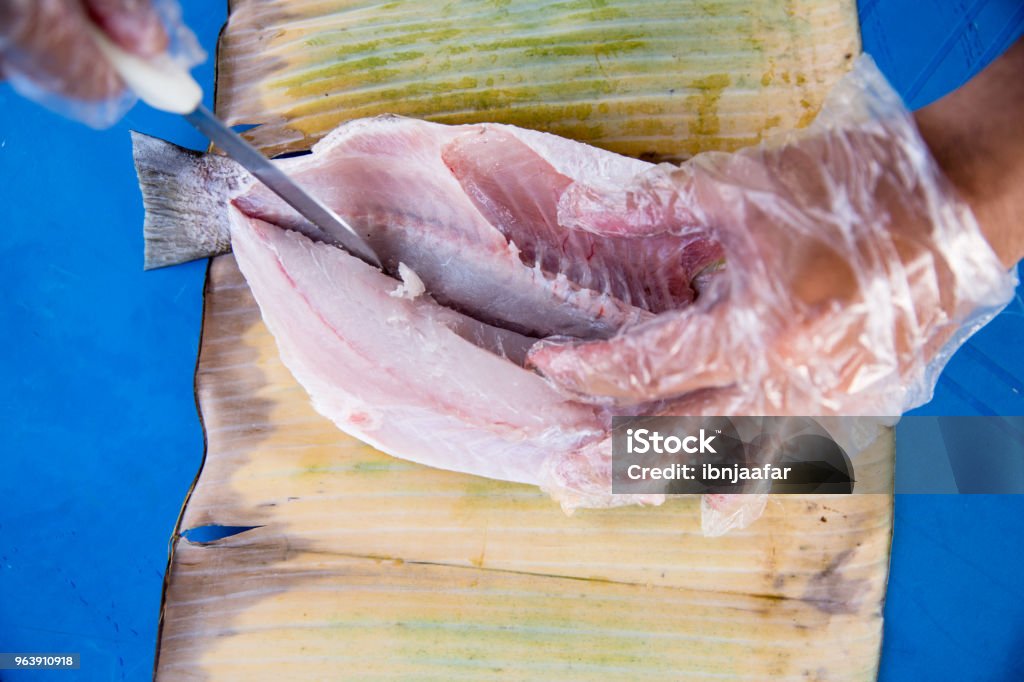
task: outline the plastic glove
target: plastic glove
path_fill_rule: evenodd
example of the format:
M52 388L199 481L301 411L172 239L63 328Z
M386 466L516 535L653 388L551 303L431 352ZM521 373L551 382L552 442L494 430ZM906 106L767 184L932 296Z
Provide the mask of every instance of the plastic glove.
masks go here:
M733 415L876 415L878 427L930 398L940 369L960 344L1008 303L1016 284L981 233L972 214L936 167L910 116L868 56L862 58L834 90L812 127L785 139L732 154L704 154L679 167L664 165L643 173L627 188L572 186L559 199L559 222L565 227L621 236L672 232L717 240L724 255L722 264L696 277L697 298L689 308L662 314L603 341L544 340L533 347L527 360L555 385L578 399L613 405L619 414ZM561 490L562 503L572 507L593 497L611 478L611 447L594 447L549 467L550 489ZM706 495L702 501L702 528L708 536L748 526L764 512L766 495Z
M643 413L669 399L676 414L733 415L895 415L929 400L939 371L956 348L1009 301L1016 283L983 237L969 208L958 199L935 165L910 116L868 56L862 58L834 90L814 125L780 142L728 154L702 154L680 167L661 165L635 179L633 186L617 192L572 186L560 199L560 222L568 227L603 233L644 235L666 230L710 235L724 248L724 265L697 278L698 296L693 305L627 329L607 341L546 340L532 348L528 361L560 388L580 399L619 405L623 413Z
M96 44L92 31L99 30L115 44L127 51L147 58L168 51L188 68L205 58L193 35L181 24L179 6L171 0L0 0L0 70L18 92L46 106L96 127L105 127L115 123L135 101L114 69L109 66Z

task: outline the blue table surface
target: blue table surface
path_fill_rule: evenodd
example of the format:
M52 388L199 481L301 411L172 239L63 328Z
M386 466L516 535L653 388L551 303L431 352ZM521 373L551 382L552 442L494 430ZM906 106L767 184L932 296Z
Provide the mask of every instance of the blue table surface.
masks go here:
M192 380L198 345L205 263L142 273L141 203L132 166L128 129L137 129L198 149L204 141L182 121L138 106L114 129L97 133L24 102L3 85L0 115L0 284L0 652L80 652L80 672L19 673L0 671L0 680L50 679L141 680L151 675L168 544L183 498L202 459L203 439L194 404ZM914 496L898 496L881 670L882 680L1024 680L1024 589L1018 577L1024 558L1024 496ZM864 45L912 107L921 106L960 85L1024 33L1024 4L1016 0L862 0L860 8ZM954 357L940 381L934 401L919 411L946 414L1022 414L1024 303L1019 299ZM225 16L224 2L185 0L185 18L211 53ZM210 60L196 71L202 83L213 84Z

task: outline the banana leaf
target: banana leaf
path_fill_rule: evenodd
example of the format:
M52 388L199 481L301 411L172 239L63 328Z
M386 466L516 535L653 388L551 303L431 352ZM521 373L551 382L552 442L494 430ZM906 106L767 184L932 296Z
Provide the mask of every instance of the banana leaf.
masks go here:
M749 528L713 539L702 536L697 498L678 498L660 507L581 511L569 517L539 489L429 468L388 457L347 436L315 411L282 362L231 254L215 258L209 271L197 389L207 440L206 460L175 535L163 608L157 672L159 680L467 679L558 680L724 679L762 682L767 679L874 680L877 671L892 522L891 495L773 496L763 517ZM873 478L872 489L891 484L894 443L890 430L857 459L858 479ZM251 529L210 543L189 539L195 530L214 526Z
M892 524L892 495L774 496L758 523L723 537L703 538L697 499L674 499L661 507L584 510L568 518L541 490L432 469L388 457L343 434L317 413L283 364L231 254L211 261L195 390L208 444L204 464L175 530L165 589L156 671L158 680L417 679L559 680L728 679L873 680L877 674ZM388 112L448 122L500 121L546 130L640 157L681 158L708 149L729 150L806 123L860 48L853 0L694 1L651 3L628 0L549 2L478 1L361 3L344 0L235 0L219 50L217 110L233 124L260 124L246 134L271 155L304 150L343 120ZM858 475L891 486L894 440L888 431L858 459ZM199 531L212 528L249 529L215 541L202 541Z
M561 1L455 0L443 3L409 0L382 3L353 0L236 0L219 48L217 109L232 124L261 124L249 137L271 155L305 149L343 121L387 112L448 123L501 122L547 131L632 156L654 159L682 158L709 149L732 150L758 141L762 136L803 126L815 116L825 95L860 51L855 0L678 0L666 3L637 0L569 0Z

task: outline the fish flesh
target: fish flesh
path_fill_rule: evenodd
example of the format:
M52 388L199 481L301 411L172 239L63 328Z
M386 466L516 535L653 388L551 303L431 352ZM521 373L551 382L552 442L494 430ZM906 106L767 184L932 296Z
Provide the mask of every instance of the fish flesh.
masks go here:
M383 116L346 124L315 145L311 155L279 161L287 173L354 225L382 258L387 272L396 273L399 261L415 271L436 301L485 321L537 337L607 338L623 327L688 303L694 297L690 282L708 263L720 258L701 232L659 235L642 240L600 233L600 225L568 233L559 226L559 197L565 188L599 177L608 185L622 184L651 165L550 135L508 126L486 125L449 126L393 116ZM331 240L230 160L177 151L143 136L136 136L136 158L147 159L157 146L165 157L156 164L142 163L138 167L147 207L146 266L157 267L228 250L230 208L319 240Z
M563 398L539 376L474 343L474 332L485 325L434 302L428 295L406 296L393 278L334 247L233 212L232 240L235 256L279 348L283 362L310 394L315 408L339 426L381 450L423 463L507 480L533 483L549 452L572 451L602 436L607 425L598 410Z
M698 222L621 224L567 212L566 196L610 192L653 165L543 133L497 124L446 126L392 115L347 123L315 145L310 155L277 160L286 172L356 227L383 260L383 272L350 255L227 158L195 153L145 135L134 135L135 159L146 208L146 266L157 267L232 250L289 370L307 391L315 408L345 431L394 456L442 468L542 486L567 508L660 502L661 496L610 495L610 427L615 408L567 396L528 366L530 349L543 339L600 340L693 302L700 279L722 262L721 249Z

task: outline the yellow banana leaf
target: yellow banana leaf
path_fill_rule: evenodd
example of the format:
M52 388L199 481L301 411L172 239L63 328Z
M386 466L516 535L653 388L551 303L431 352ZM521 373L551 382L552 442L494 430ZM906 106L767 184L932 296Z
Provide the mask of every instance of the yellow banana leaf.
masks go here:
M644 0L586 0L540 1L480 0L368 2L364 0L235 0L219 52L217 108L233 124L264 124L250 138L271 154L303 150L346 119L391 113L450 123L494 121L543 130L632 156L657 159L685 157L708 149L732 150L757 141L762 135L803 126L813 118L829 89L846 70L860 49L855 0L682 0L655 2Z
M206 460L175 533L164 600L157 664L158 680L508 679L513 680L873 680L877 673L892 522L891 495L775 496L754 526L719 538L702 537L697 499L676 499L659 508L589 509L568 518L541 490L423 467L387 457L343 434L317 413L282 363L232 255L211 262L196 386L207 440ZM248 135L271 154L305 149L344 119L389 112L447 122L500 121L547 130L635 156L679 158L707 149L732 149L807 122L860 47L853 0L732 0L513 2L508 0L368 3L345 0L234 0L218 61L217 110L232 123L262 124ZM858 475L891 482L894 445L889 432L858 458ZM186 530L214 524L255 528L207 545L184 539Z
M873 680L877 672L892 521L891 495L774 496L763 517L748 529L717 538L702 537L698 499L677 499L661 507L585 510L569 517L539 489L433 469L391 458L347 436L312 409L305 393L284 367L232 255L215 258L210 268L197 389L208 445L204 467L179 523L181 531L214 524L257 528L204 546L176 536L165 597L158 662L158 680L508 679L513 680L776 679ZM858 478L873 476L872 490L892 478L893 439L890 431L858 458Z

